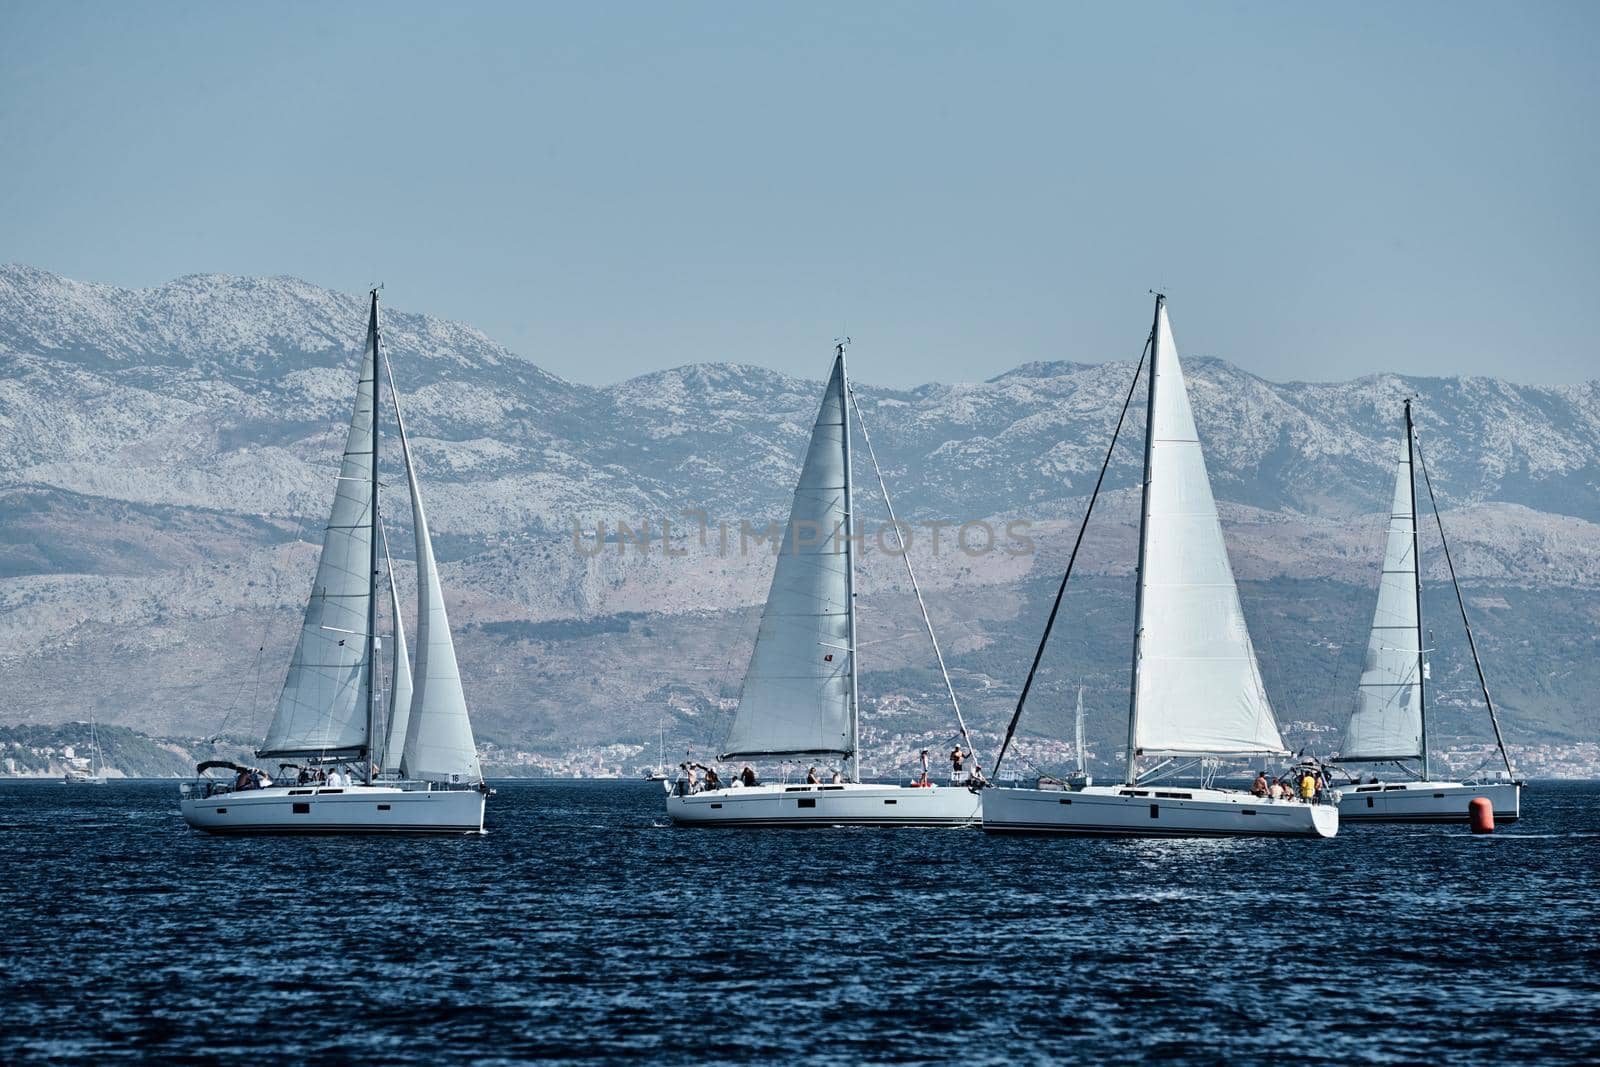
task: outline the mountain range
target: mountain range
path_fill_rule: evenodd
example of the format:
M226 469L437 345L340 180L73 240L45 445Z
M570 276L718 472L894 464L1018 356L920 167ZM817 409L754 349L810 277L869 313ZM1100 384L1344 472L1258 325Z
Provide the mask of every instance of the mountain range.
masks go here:
M264 729L304 606L352 397L366 299L290 279L195 275L142 291L78 282L33 267L0 267L0 669L8 696L0 722L59 722L88 717L168 735ZM385 340L403 398L478 732L506 746L545 750L652 741L662 721L675 748L713 748L726 725L772 568L769 551L739 552L741 524L755 530L784 515L830 357L827 343L797 377L743 362L696 363L597 388L561 380L468 326L385 307ZM1486 377L1422 378L1395 372L1343 382L1271 383L1191 347L1184 366L1246 608L1281 719L1338 727L1348 712L1371 608L1404 397L1415 396L1423 450L1510 738L1526 745L1594 737L1596 585L1600 580L1600 383L1534 387ZM912 552L970 717L993 733L1009 713L1135 367L1093 357L1007 367L1003 352L981 354L969 383L874 387L870 345L850 350L857 397L898 515L915 527ZM1108 757L1124 714L1143 393L1137 391L1109 476L1026 730L1058 737L1071 689L1089 687L1092 737ZM869 542L862 588L862 681L872 735L889 747L945 727L931 656L899 561ZM1434 529L1423 544L1443 738L1487 736ZM386 513L397 549L407 542L409 515L391 445ZM868 456L858 442L859 508L871 529L885 517ZM999 534L993 551L969 554L952 545L960 523L980 521ZM950 523L935 554L928 523ZM1008 522L1032 543L1005 537Z

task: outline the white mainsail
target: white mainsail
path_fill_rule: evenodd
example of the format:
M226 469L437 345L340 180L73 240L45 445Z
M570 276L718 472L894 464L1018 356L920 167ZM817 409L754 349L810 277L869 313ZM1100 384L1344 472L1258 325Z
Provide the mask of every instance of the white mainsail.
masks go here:
M1141 571L1133 729L1134 749L1144 754L1283 754L1285 749L1261 676L1238 594L1165 305L1159 304L1151 367L1153 404L1147 429L1149 462L1144 517L1145 552Z
M457 783L482 781L482 774L461 680L430 535L392 373L386 361L412 507L417 560L418 613L417 618L417 657L412 696L400 765L403 776L424 780Z
M404 741L407 733L413 690L406 638L397 590L394 579L394 570L384 530L382 538L389 582L390 599L393 621L393 656L387 730L381 765L384 772L398 771L401 765Z
M1412 465L1408 440L1402 438L1376 606L1357 696L1357 704L1347 728L1339 759L1346 761L1417 759L1423 756L1423 694L1420 676L1421 636L1417 605L1417 569Z
M374 500L375 331L376 313L374 309L361 364L357 394L312 592L275 714L258 756L359 755L367 749L369 614L371 596L372 536Z
M852 753L852 664L850 604L852 555L847 533L846 493L847 457L844 362L840 354L827 385L798 482L738 708L721 758L799 755L847 755Z

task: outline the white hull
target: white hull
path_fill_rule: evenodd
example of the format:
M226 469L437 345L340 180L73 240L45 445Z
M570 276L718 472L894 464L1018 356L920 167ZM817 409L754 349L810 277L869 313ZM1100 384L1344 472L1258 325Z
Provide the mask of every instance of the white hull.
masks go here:
M1470 817L1470 802L1478 796L1491 800L1496 821L1516 821L1520 816L1520 784L1513 782L1474 785L1454 782L1427 782L1412 781L1399 783L1354 784L1340 787L1340 818L1349 821L1439 822L1468 822Z
M666 798L667 813L676 824L742 827L799 827L856 825L887 826L952 826L977 825L982 813L982 796L963 786L916 786L856 784L831 785L776 784L722 789L685 796L673 794Z
M1333 805L1258 798L1246 793L1212 789L1102 786L1073 791L997 787L984 790L983 829L994 832L1165 837L1236 836L1284 836L1333 837L1338 830L1339 810Z
M222 792L204 797L205 782L185 784L180 804L183 816L189 826L215 833L482 833L486 794L476 789L431 789L393 785L305 786L273 786L265 789Z

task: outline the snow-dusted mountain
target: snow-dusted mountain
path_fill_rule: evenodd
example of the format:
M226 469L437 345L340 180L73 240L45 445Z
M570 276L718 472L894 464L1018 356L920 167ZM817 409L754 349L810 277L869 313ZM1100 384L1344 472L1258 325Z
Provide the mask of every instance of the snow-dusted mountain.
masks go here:
M0 269L0 666L16 699L0 715L14 721L71 717L93 703L105 718L141 727L210 729L264 645L255 701L268 701L310 573L310 548L333 488L334 456L349 409L365 299L286 278L185 277L151 290L123 290L11 265ZM656 709L735 687L748 641L747 610L763 596L771 561L727 556L690 542L688 556L575 552L571 530L671 520L682 530L687 509L739 525L782 515L829 360L827 343L796 377L739 362L683 366L597 389L560 380L467 326L385 308L386 336L421 462L430 515L446 559L465 661L479 665L478 716L496 736L550 741L631 736ZM1600 386L1530 387L1493 379L1378 376L1340 383L1270 383L1190 349L1185 367L1240 576L1261 584L1312 583L1352 603L1342 627L1361 629L1397 439L1400 398L1415 394L1428 458L1464 569L1490 604L1511 603L1500 587L1547 591L1581 631L1600 563ZM1024 665L1035 588L1057 567L1133 373L1131 363L1061 362L975 368L975 383L874 388L870 347L852 351L860 399L903 518L1033 520L1038 556L926 559L949 625L968 631L969 666L1003 688ZM1554 660L1568 652L1534 646L1535 666L1519 665L1526 721L1554 734L1578 730L1561 694L1597 670ZM1141 414L1116 462L1105 530L1090 541L1096 574L1125 576ZM1318 713L1339 706L1360 638L1341 631ZM625 612L634 633L548 626ZM1251 612L1291 610L1267 593ZM900 592L887 567L878 588L888 600ZM1539 672L1572 679L1539 692ZM1507 606L1503 638L1525 621ZM914 670L917 652L885 656ZM1284 677L1306 673L1286 651Z

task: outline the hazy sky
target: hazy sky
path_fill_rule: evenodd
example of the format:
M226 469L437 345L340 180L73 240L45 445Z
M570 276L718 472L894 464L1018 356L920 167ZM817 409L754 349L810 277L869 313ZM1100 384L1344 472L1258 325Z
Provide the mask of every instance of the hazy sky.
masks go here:
M1269 378L1341 378L1378 370L1496 374L1542 383L1600 376L1592 323L1600 281L1600 3L933 4L845 3L298 4L4 2L0 4L0 257L120 286L149 286L185 273L291 274L353 292L381 279L394 306L465 320L562 376L597 383L690 361L738 359L820 377L833 335L852 333L856 375L887 384L986 378L1023 360L1133 358L1149 324L1148 288L1166 286L1181 351L1222 356Z

